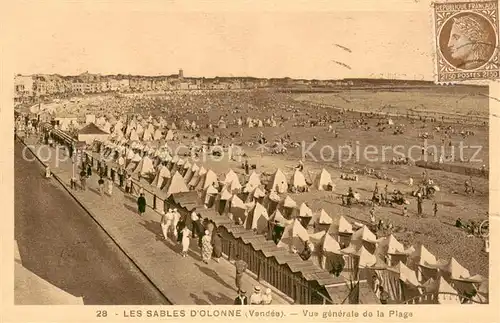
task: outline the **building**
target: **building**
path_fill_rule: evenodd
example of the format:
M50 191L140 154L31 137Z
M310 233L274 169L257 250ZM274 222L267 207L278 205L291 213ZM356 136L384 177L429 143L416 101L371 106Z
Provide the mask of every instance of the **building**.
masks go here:
M32 76L30 76L16 75L14 80L15 88L15 99L19 99L23 98L32 97L34 93L34 81Z

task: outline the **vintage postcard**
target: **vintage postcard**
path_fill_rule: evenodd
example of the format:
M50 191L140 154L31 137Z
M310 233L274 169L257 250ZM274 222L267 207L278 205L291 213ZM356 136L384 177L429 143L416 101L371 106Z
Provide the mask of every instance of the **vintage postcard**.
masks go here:
M303 2L290 0L273 2L204 1L168 2L118 1L94 2L75 1L15 2L2 9L2 104L1 186L5 202L2 253L2 322L133 321L153 320L324 321L401 321L430 322L453 321L498 322L497 272L498 220L498 135L500 110L498 1L441 2L402 0Z

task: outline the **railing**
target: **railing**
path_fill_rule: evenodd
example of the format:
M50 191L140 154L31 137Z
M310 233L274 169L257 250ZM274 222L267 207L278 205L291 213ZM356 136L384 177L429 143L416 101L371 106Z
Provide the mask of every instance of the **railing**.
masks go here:
M448 296L451 298L449 299L458 297L461 302L464 300L471 303L480 304L488 304L481 302L477 301L468 296L462 294L447 292L442 292L434 293L425 293L412 298L403 302L403 304L430 304L437 303L440 295Z

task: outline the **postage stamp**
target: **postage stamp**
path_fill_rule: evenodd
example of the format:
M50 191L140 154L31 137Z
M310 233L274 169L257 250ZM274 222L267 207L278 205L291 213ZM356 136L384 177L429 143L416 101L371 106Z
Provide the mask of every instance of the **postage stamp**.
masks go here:
M438 83L451 82L457 82L469 80L499 79L499 52L498 48L499 42L498 1L476 1L474 2L450 2L434 3L434 11L436 80Z

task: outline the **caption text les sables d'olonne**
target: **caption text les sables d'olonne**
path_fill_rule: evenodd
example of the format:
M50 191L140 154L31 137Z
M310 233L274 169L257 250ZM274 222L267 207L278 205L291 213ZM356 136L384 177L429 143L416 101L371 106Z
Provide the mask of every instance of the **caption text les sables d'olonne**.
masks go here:
M327 319L338 318L358 318L362 317L367 318L384 317L406 319L414 317L413 312L409 311L387 310L378 309L376 310L364 310L360 311L352 310L348 311L342 310L324 310L320 311L312 310L304 310L286 315L283 311L277 310L255 310L251 309L245 310L239 309L217 310L218 309L210 310L146 310L139 309L135 310L125 310L121 312L96 311L96 316L104 318L110 316L119 316L127 318L173 318L196 317L204 318L223 317L259 317L282 318L286 316L297 316Z

